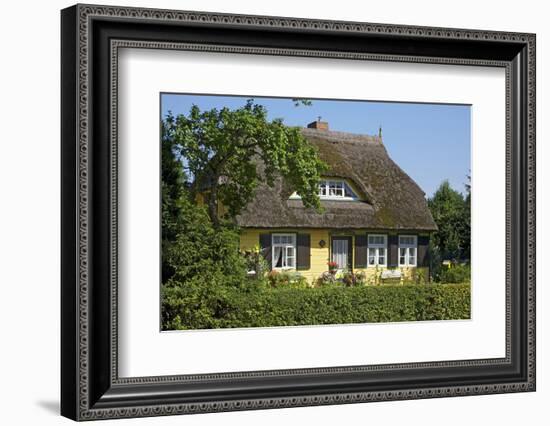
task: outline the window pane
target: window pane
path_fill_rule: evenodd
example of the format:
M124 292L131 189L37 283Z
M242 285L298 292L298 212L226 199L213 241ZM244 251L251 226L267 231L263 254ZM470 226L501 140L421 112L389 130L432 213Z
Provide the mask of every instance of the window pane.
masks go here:
M331 196L335 196L339 197L343 196L343 182L334 181L330 181L329 184L329 195Z
M369 235L368 240L369 247L370 246L374 246L376 247L385 248L386 244L386 237L383 235Z
M277 244L286 245L286 244L290 245L290 244L294 245L294 235L274 235L273 238L273 244Z
M375 265L376 251L377 250L373 248L369 248L368 251L369 255L368 256L368 261L369 265Z
M323 196L326 196L327 194L327 189L326 182L324 181L320 183L319 188L319 194Z
M295 266L295 250L293 246L289 246L285 247L285 261L284 263L286 267L290 267L291 268Z
M413 236L400 236L399 239L399 245L408 246L415 246L415 237Z
M344 193L345 197L355 198L355 194L354 193L351 189L347 183L344 183Z
M282 247L274 247L273 252L273 264L275 268L280 268L284 265L283 264Z
M344 195L344 187L343 182L336 182L336 192L338 196L343 197Z
M386 263L386 249L381 248L379 251L378 264L383 265L387 264Z
M416 248L409 248L409 265L413 265L412 266L416 265Z

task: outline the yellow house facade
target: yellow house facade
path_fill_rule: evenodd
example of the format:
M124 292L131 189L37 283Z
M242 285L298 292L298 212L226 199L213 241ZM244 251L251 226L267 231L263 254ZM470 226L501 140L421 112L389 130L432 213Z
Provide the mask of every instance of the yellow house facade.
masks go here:
M330 131L326 122L315 121L301 132L317 149L322 160L328 164L329 169L321 181L319 188L322 210L318 211L304 207L299 196L279 178L271 186L260 184L254 198L236 219L241 231L240 247L244 252L258 246L273 271L297 271L312 283L329 269L328 262L334 262L336 269L365 273L367 283L378 284L386 278L397 278L401 281L427 282L429 275L430 260L429 245L430 235L437 227L428 208L424 192L390 157L383 144L381 135L376 136Z
M398 258L399 248L399 234L385 233L381 231L355 230L343 233L339 230L319 229L308 229L300 230L290 229L245 229L241 230L240 248L242 252L250 251L259 246L261 250L268 251L267 255L273 256L273 249L268 249L269 241L280 235L290 236L289 245L293 245L295 239L302 235L307 235L309 240L309 249L305 255L309 257L309 261L304 264L296 263L278 267L273 265L273 257L269 263L272 270L283 271L297 271L313 285L328 268L328 262L332 261L338 263L339 248L334 247L337 241L347 240L350 245L350 249L347 254L349 260L338 265L340 270L346 269L358 273L364 273L368 284L381 284L387 279L398 279L401 283L409 281L423 283L428 281L430 270L428 251L429 239L429 234L423 233L414 235L407 233L406 238L414 236L416 240L412 248L412 256ZM386 248L384 253L380 255L381 246L378 253L374 253L369 257L369 235L376 238L385 237L384 240L397 241ZM385 274L387 270L396 271L396 274ZM391 260L392 255L397 261ZM268 244L262 244L266 239ZM388 244L383 241L382 246ZM300 250L299 246L296 251Z

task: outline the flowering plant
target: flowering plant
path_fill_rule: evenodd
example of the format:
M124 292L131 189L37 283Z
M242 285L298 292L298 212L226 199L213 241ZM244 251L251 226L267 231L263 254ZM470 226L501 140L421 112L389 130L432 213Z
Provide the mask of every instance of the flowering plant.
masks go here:
M327 261L328 268L331 273L332 273L336 272L338 265L337 263L333 261L329 261L328 263Z

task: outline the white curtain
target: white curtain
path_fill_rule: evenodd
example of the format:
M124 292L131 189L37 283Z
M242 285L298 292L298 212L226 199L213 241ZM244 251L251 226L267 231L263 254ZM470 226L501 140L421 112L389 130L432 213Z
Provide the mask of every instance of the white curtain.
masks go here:
M277 268L281 268L283 266L282 263L282 248L281 246L278 246L274 247L273 263L273 267Z
M342 269L347 268L348 264L348 240L333 240L333 261L337 263L338 269Z

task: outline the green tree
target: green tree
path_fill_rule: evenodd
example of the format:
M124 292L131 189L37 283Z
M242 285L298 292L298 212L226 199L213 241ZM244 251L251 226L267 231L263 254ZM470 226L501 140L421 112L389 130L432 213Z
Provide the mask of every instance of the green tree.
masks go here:
M469 205L469 200L467 204L462 194L452 188L446 179L434 194L428 201L428 205L431 211L433 217L438 227L438 231L433 234L432 238L434 251L440 259L462 260L466 260L466 247L469 255L469 232L470 220L466 205Z
M163 127L161 143L161 159L162 163L161 172L161 200L162 198L161 221L162 274L162 281L164 282L174 274L174 269L166 259L166 254L182 227L183 214L185 213L187 191L185 189L187 185L187 177L184 172L183 168L174 151L173 142L168 136L164 128L165 124L163 121Z
M187 197L183 195L177 202L179 215L174 222L174 238L163 241L163 271L162 298L162 315L163 329L184 328L190 324L201 324L200 328L215 328L217 319L223 317L228 298L232 291L249 292L255 283L246 277L246 269L245 259L239 252L239 231L229 223L224 223L217 228L214 227L207 213L205 206L199 206Z
M463 221L462 243L463 253L463 258L470 260L471 253L471 179L470 175L467 175L467 183L465 184L466 194L464 198Z
M209 217L215 227L219 227L219 203L223 204L229 217L235 217L250 202L259 183L264 182L272 185L276 175L281 175L290 186L299 193L305 206L319 209L318 183L326 165L319 158L316 150L301 134L299 128L286 126L281 119L268 120L266 108L249 99L243 107L233 110L226 108L201 111L197 106L193 106L188 115L168 115L163 124L163 137L170 149L169 151L181 165L189 178L189 191L191 198L200 193L206 193Z

